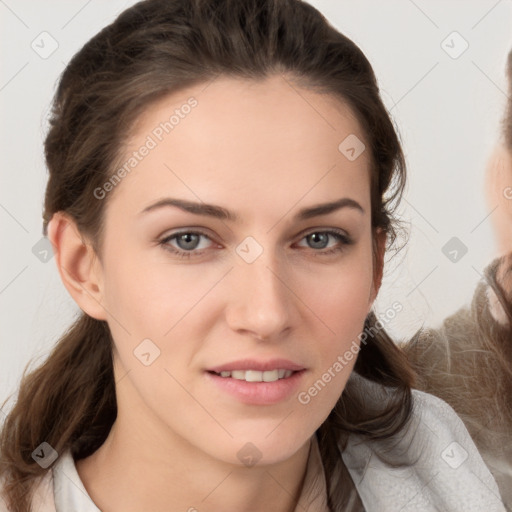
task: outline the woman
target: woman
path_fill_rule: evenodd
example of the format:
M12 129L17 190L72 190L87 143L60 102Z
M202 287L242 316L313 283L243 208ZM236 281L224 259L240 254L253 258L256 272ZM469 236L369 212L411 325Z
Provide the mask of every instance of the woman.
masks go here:
M54 246L57 265L64 284L83 312L42 366L23 380L17 402L6 420L1 436L3 495L8 510L81 510L86 511L259 510L504 511L499 491L461 420L444 401L412 388L415 376L405 357L386 334L371 308L381 284L384 251L396 238L394 210L405 185L405 163L399 141L381 100L372 68L357 46L338 32L310 5L293 0L233 1L146 0L130 8L83 47L66 68L58 88L45 148L50 177L45 201L44 230Z

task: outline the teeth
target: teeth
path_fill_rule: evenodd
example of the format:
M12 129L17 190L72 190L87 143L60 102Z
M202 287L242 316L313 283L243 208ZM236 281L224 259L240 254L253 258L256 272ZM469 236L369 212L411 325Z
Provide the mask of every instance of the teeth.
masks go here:
M244 380L248 382L274 382L280 379L286 378L292 375L293 371L282 369L276 369L267 371L245 370L224 371L220 372L220 376L225 378L230 377L239 380Z
M261 372L262 376L262 380L265 382L273 382L278 380L278 369L274 369L276 370Z

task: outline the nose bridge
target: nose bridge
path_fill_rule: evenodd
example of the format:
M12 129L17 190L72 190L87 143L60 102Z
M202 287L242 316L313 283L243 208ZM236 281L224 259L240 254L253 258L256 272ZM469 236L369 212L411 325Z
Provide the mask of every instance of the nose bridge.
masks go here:
M290 318L290 312L292 295L284 283L286 279L286 263L276 255L276 251L270 247L257 246L254 239L242 242L237 248L237 259L232 278L236 281L234 288L235 290L230 300L230 321L232 328L250 331L253 335L263 338L268 338L278 334L289 326Z

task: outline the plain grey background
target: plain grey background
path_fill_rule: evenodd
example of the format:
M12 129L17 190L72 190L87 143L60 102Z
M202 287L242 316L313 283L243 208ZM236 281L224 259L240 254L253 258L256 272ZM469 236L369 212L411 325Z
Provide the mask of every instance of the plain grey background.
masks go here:
M385 311L397 300L404 308L387 327L396 338L406 338L422 325L438 325L446 316L469 302L481 272L497 253L490 223L492 208L484 203L483 184L485 165L499 134L499 125L506 100L505 61L511 45L512 0L393 0L310 0L335 27L355 41L367 55L377 75L384 100L400 132L408 163L409 181L400 216L411 225L408 248L390 260L377 305L378 311ZM17 389L24 366L32 359L32 367L42 362L79 310L60 281L53 257L41 262L42 208L46 178L42 146L46 129L46 118L57 79L71 57L88 39L113 20L118 13L136 2L116 0L80 0L56 1L0 0L1 52L2 65L0 69L1 153L0 223L2 234L0 277L1 350L0 355L0 402ZM445 245L454 237L468 249L462 257L460 247ZM459 253L454 263L445 255L455 247Z

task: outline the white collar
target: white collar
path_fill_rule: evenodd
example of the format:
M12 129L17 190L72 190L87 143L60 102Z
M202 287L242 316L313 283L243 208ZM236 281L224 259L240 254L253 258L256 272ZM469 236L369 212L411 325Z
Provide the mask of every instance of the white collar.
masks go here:
M99 508L96 506L87 492L79 476L70 450L66 450L59 458L58 462L53 469L53 487L56 512L67 512L71 510L74 512L101 512Z

